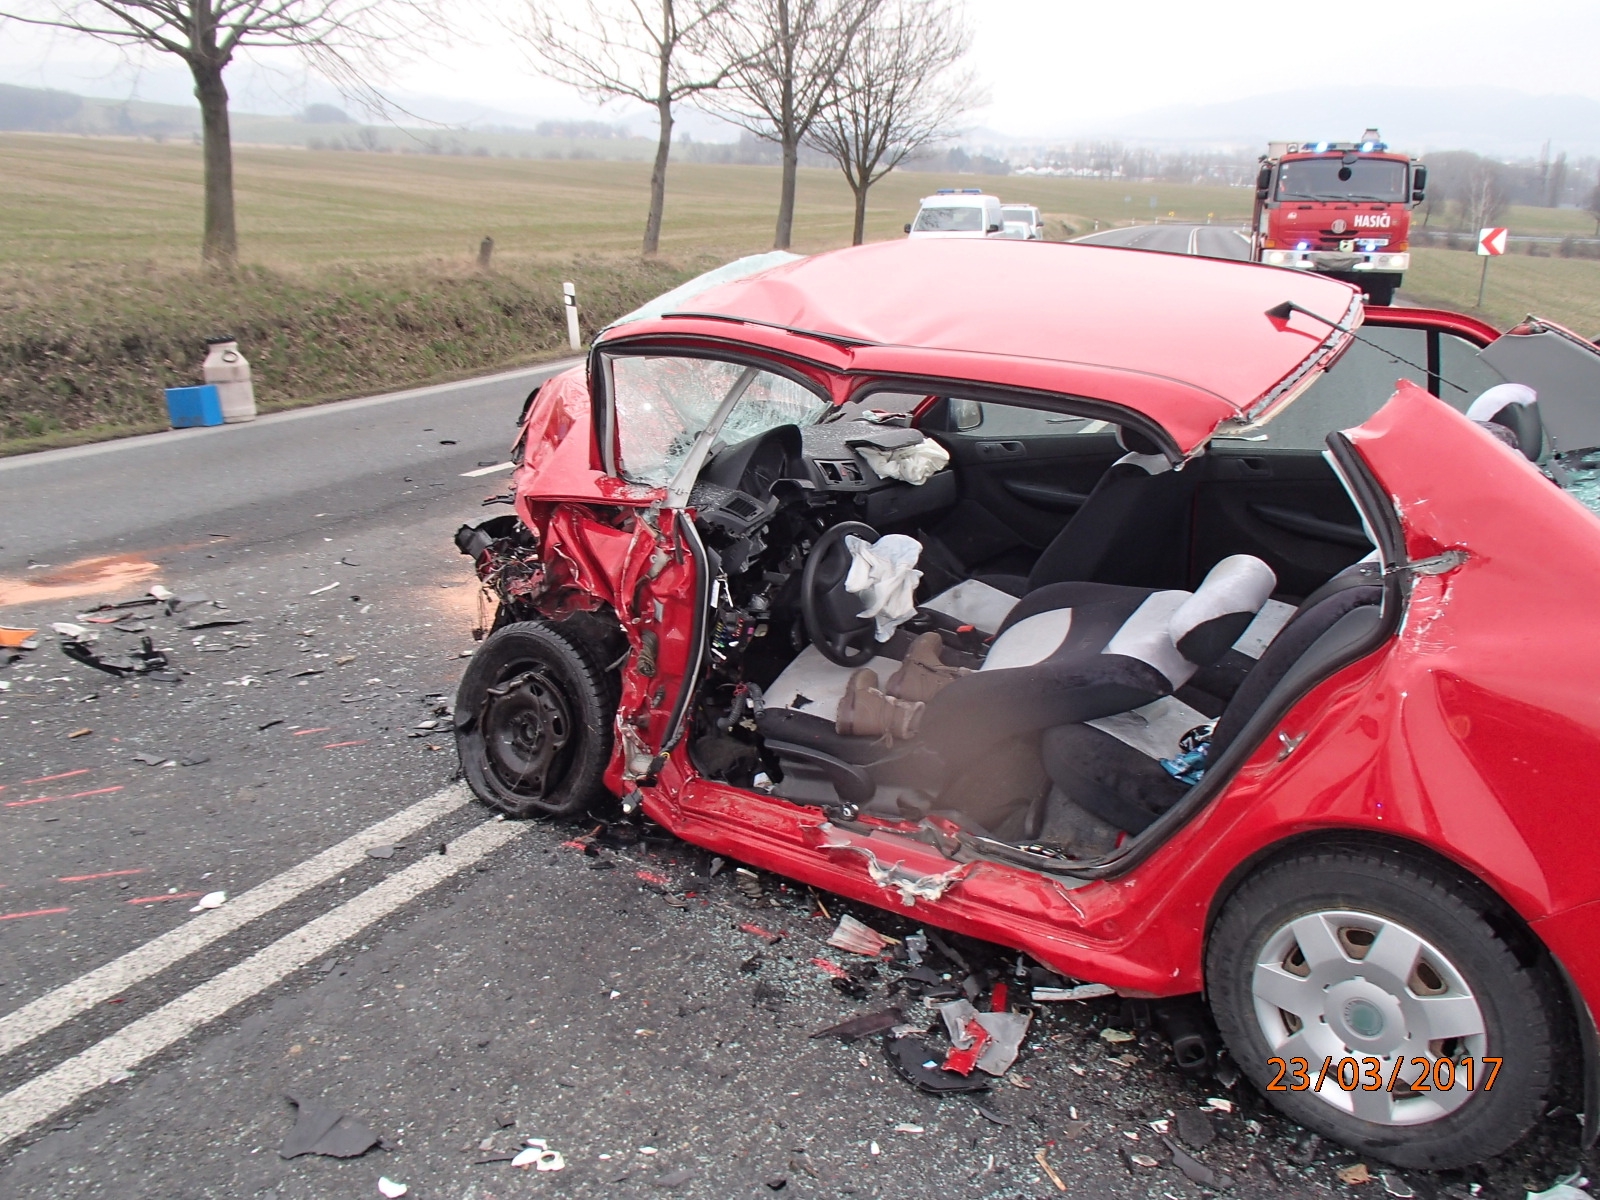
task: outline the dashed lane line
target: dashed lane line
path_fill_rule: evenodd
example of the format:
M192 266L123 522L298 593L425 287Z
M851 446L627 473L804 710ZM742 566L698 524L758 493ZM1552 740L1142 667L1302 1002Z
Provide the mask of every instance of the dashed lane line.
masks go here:
M230 900L222 907L207 912L11 1012L0 1019L0 1057L11 1052L146 979L364 860L368 846L394 843L469 803L471 795L464 785L455 785L412 805Z
M515 464L510 461L483 467L461 473L461 477L473 478L502 472L511 469Z
M446 854L431 854L277 941L62 1063L0 1097L0 1144L9 1141L100 1087L116 1081L157 1054L326 953L390 913L519 836L531 826L520 822L486 821L450 844Z

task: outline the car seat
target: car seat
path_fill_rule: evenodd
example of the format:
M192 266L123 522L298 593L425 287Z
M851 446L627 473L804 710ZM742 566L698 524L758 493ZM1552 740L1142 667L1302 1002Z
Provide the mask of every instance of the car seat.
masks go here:
M1137 726L1125 727L1116 719L1057 726L1044 733L1040 748L1045 770L1061 797L1115 827L1131 834L1141 833L1189 791L1189 785L1175 778L1159 761L1179 753L1178 736L1185 728L1204 724L1204 718L1174 698L1165 698L1134 715L1142 718ZM1304 601L1264 650L1214 725L1201 766L1217 763L1312 645L1354 609L1382 604L1383 590L1381 567L1365 559L1335 576ZM1159 738L1150 737L1152 727L1164 730Z
M929 702L918 739L889 748L876 739L843 737L824 715L770 707L757 720L758 729L786 772L825 778L841 800L858 805L872 798L879 783L895 783L935 794L1000 745L1051 727L1127 711L1173 693L1201 666L1224 655L1250 624L1276 584L1272 571L1260 559L1237 554L1216 565L1194 593L1081 582L1055 585L1030 594L1009 613L980 669L951 683Z
M1137 431L1120 428L1115 432L1119 445L1128 451L1103 473L1079 509L1043 551L1026 577L1010 575L978 576L985 583L1016 596L1026 596L1046 585L1075 581L1094 581L1146 586L1164 581L1172 563L1180 561L1187 482L1178 475L1153 441Z

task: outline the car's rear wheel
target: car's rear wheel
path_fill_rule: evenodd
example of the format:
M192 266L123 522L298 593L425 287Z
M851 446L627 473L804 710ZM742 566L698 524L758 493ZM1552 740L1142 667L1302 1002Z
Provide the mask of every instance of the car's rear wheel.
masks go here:
M1360 1152L1405 1167L1439 1169L1480 1161L1513 1145L1540 1116L1554 1070L1553 1044L1561 1022L1546 967L1522 960L1488 918L1481 893L1444 870L1368 850L1325 850L1273 863L1250 878L1228 899L1211 932L1206 955L1206 983L1218 1027L1241 1069L1291 1118Z
M458 688L455 722L458 752L466 779L476 795L509 816L569 815L580 811L601 794L603 773L610 756L615 703L606 677L579 646L542 622L518 622L495 629L474 654Z

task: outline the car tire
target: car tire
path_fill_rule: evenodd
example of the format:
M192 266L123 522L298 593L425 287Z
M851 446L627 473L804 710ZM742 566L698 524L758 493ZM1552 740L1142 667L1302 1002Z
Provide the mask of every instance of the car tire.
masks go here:
M1562 1017L1548 965L1508 944L1480 891L1441 868L1368 849L1328 849L1275 862L1249 878L1226 900L1208 939L1205 968L1208 997L1223 1040L1241 1069L1286 1116L1362 1154L1406 1168L1439 1169L1468 1165L1504 1151L1521 1138L1540 1116L1555 1071L1554 1048ZM1433 1058L1436 1079L1458 1078L1457 1086L1431 1094L1407 1089L1406 1080L1420 1083L1423 1069L1412 1057ZM1337 1078L1346 1057L1356 1063L1359 1084L1348 1092ZM1377 1059L1384 1086L1368 1090L1367 1058ZM1491 1086L1485 1088L1485 1055L1502 1060ZM1393 1092L1387 1086L1397 1056L1408 1060ZM1467 1057L1473 1058L1473 1091L1459 1082ZM1308 1060L1305 1084L1293 1074L1296 1057ZM1325 1057L1336 1066L1316 1087ZM1453 1059L1448 1076L1438 1057Z
M603 794L602 777L611 755L616 698L610 680L580 645L541 621L524 621L505 625L491 633L475 652L459 685L454 712L457 747L464 776L475 795L510 817L574 815Z

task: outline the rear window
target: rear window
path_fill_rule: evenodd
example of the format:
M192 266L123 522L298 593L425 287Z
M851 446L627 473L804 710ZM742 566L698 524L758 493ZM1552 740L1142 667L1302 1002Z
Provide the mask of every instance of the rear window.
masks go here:
M924 207L919 211L913 231L930 232L982 232L984 228L982 208L976 205Z
M1003 220L1010 221L1032 223L1033 219L1033 209L1025 207L1009 207L1002 207Z
M1357 341L1298 399L1259 428L1249 431L1242 440L1262 444L1264 448L1321 451L1329 433L1362 424L1388 401L1400 379L1428 388L1428 336L1424 329L1366 326L1359 331L1364 341ZM1485 389L1502 382L1501 376L1478 357L1478 347L1449 333L1440 333L1440 398L1462 412ZM1235 445L1242 439L1218 438L1219 445Z

